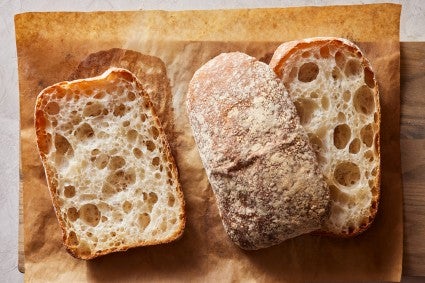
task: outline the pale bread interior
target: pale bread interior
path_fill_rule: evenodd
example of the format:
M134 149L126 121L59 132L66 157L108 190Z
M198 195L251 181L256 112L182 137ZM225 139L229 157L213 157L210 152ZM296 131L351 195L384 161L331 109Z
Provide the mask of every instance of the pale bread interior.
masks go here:
M369 67L365 67L361 60L361 54L352 50L325 42L296 50L282 65L282 78L296 106L302 124L308 133L311 142L317 153L319 164L329 186L331 195L331 211L330 218L324 223L323 231L339 235L348 235L356 233L369 225L376 212L379 193L379 149L377 143L379 132L379 102L373 73Z
M45 164L50 186L65 228L65 243L75 255L84 258L110 250L126 249L130 247L164 242L179 235L184 224L183 213L183 201L174 164L170 157L165 138L151 105L141 93L140 85L117 72L105 74L101 77L90 80L64 83L58 87L50 88L42 95L46 98L40 108L46 119L47 152L45 152Z

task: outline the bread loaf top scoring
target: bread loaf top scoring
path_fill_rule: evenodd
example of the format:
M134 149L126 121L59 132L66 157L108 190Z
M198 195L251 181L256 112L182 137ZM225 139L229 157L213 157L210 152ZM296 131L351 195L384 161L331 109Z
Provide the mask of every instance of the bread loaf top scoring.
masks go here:
M89 79L58 83L42 91L36 99L35 122L38 148L45 168L48 184L56 214L62 228L64 244L69 252L76 257L88 259L112 252L124 250L133 247L169 242L181 236L185 223L183 195L178 181L177 170L162 128L149 99L135 76L127 70L114 68L97 77Z
M330 188L331 196L331 215L324 225L321 231L338 236L353 236L367 229L371 224L377 212L380 192L380 150L379 146L380 134L380 108L378 86L370 63L355 44L345 39L337 38L311 38L302 40L287 42L278 47L271 60L270 65L282 80L295 104L303 126L308 133L310 140L317 154L320 167Z
M289 238L318 229L328 214L329 192L319 170L314 152L308 142L308 138L297 117L295 108L288 96L282 83L268 66L252 57L241 53L227 53L218 56L208 62L195 73L190 83L187 98L188 113L195 140L217 201L225 229L232 240L243 249L258 249L277 244Z

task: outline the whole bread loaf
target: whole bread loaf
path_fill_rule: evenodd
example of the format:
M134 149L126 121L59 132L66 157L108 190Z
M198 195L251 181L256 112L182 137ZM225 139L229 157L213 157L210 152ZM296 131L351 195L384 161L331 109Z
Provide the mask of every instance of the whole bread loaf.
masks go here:
M294 106L281 82L268 66L252 57L241 53L226 53L218 56L208 62L195 73L189 85L187 100L187 109L195 140L208 177L215 195L225 229L231 239L243 249L258 249L277 244L287 239L319 229L323 221L328 216L329 200L329 192L318 166L314 152L309 144L307 135L300 123Z
M331 213L329 218L324 224L322 231L326 233L344 237L353 236L367 229L371 224L377 212L380 192L380 108L378 88L373 70L370 63L355 44L345 39L337 38L311 38L298 41L287 42L278 47L271 60L270 65L282 80L295 104L303 126L307 132L317 154L320 167L330 188L331 198Z
M37 97L35 111L35 124L38 148L43 163L54 208L63 233L63 239L66 249L77 258L88 259L113 252L125 250L129 248L170 242L182 236L185 223L184 202L178 179L177 170L164 133L148 96L135 76L127 70L112 68L99 77L58 83L43 90Z

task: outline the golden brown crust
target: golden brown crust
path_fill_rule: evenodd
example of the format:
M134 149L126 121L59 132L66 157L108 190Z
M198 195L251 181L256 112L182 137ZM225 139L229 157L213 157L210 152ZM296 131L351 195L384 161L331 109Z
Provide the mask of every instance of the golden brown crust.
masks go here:
M308 50L311 48L317 48L326 44L330 46L334 46L337 49L344 49L351 53L355 54L361 62L362 66L371 72L373 79L373 91L376 108L375 108L377 119L375 122L377 127L377 134L375 138L375 153L379 161L374 184L374 188L376 188L376 193L372 187L372 200L370 206L370 211L367 223L364 223L356 229L352 230L347 233L343 232L339 233L331 232L323 230L317 231L315 233L324 235L348 238L361 234L370 227L377 213L380 195L381 170L380 157L380 133L381 113L379 101L379 94L378 85L369 60L365 57L357 46L347 39L331 37L317 37L293 41L284 43L277 48L269 64L281 79L283 76L283 72L285 68L291 68L290 63L286 62L296 53L298 53L302 50Z
M90 259L113 252L125 251L130 248L168 243L173 241L181 237L184 230L186 218L184 208L185 204L182 190L179 182L177 181L177 194L181 202L179 217L181 221L178 230L166 239L147 241L142 241L135 245L130 245L119 248L106 249L94 254L81 254L70 246L65 223L60 212L61 203L57 195L57 181L56 177L57 173L54 167L50 165L46 157L48 153L51 141L46 131L47 120L44 108L52 96L57 96L62 97L67 94L63 87L71 85L80 87L84 89L84 85L95 84L101 84L116 77L120 77L131 82L136 82L140 95L142 95L147 106L152 110L158 131L162 141L164 152L167 160L171 166L171 172L173 179L178 181L178 173L165 133L157 116L151 100L139 81L132 73L124 69L114 68L98 77L87 79L76 80L71 82L61 82L49 87L45 89L38 95L35 106L35 126L37 143L47 179L49 190L57 219L62 230L64 246L68 252L76 258L85 259ZM78 99L80 95L88 95L83 92L79 94L72 93L74 99Z

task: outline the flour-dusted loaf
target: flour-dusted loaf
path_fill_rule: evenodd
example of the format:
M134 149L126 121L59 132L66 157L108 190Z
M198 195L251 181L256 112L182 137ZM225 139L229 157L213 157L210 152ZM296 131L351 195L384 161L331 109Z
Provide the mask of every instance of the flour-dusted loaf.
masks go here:
M232 240L243 249L258 249L277 244L287 239L319 229L324 219L328 216L329 192L318 167L315 155L308 141L307 135L299 122L294 105L288 96L283 85L268 65L258 61L254 58L242 53L226 53L218 56L208 62L195 73L189 85L187 100L187 105L190 122L203 164L215 195L225 229Z
M331 216L324 224L322 230L327 233L343 237L356 235L369 227L377 213L380 190L380 109L378 88L372 66L356 45L346 39L334 38L312 38L284 43L276 50L269 64L283 81L297 108L302 124L308 133L311 142L315 148L321 169L329 186L331 194Z
M148 96L135 76L125 69L112 68L99 77L58 83L45 89L38 95L35 110L35 124L38 148L46 173L48 185L57 217L63 232L64 245L71 254L78 258L89 259L112 252L125 250L132 247L151 245L173 241L181 236L185 225L184 200L178 179L177 170L164 133Z

